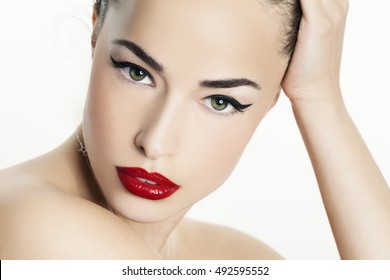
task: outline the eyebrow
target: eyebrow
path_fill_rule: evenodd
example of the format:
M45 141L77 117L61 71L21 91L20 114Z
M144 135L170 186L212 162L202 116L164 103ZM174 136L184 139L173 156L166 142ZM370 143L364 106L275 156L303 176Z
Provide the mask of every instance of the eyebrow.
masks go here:
M114 44L125 47L133 53L144 62L155 70L159 72L164 72L164 66L158 62L152 57L141 47L135 43L131 41L123 39L117 39L112 41ZM201 87L208 88L232 88L244 86L249 86L261 91L261 86L254 81L250 80L246 78L241 78L239 79L235 79L213 80L204 80L199 83Z
M258 90L261 90L261 86L257 83L251 80L244 78L240 78L242 79L236 79L216 80L209 80L201 81L200 84L201 87L210 88L232 88L244 86L249 86L254 88Z
M155 70L159 72L163 72L164 68L162 64L158 62L147 53L144 49L133 42L132 42L128 40L121 39L117 39L112 41L114 44L125 47L133 53L139 58Z

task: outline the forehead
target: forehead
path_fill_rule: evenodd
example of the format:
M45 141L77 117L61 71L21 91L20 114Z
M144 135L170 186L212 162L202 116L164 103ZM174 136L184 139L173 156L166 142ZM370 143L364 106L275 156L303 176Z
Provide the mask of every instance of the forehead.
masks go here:
M109 10L104 28L108 30L109 40L122 39L129 39L146 48L148 52L168 67L172 63L190 64L195 68L197 63L201 64L207 61L208 69L212 70L221 71L235 67L257 68L261 65L283 65L283 60L279 54L280 40L280 32L278 23L267 10L265 6L258 0L135 0L129 1L125 0L118 6Z

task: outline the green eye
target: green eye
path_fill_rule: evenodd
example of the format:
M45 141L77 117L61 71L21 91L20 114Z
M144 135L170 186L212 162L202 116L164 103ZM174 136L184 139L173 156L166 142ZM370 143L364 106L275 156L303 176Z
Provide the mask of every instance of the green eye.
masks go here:
M245 109L253 105L254 104L242 104L232 97L224 95L213 95L205 98L204 99L204 103L211 111L216 113L219 115L229 115L238 112L243 113Z
M211 97L210 99L212 108L218 111L222 111L226 109L230 104L228 101L220 97Z
M148 75L141 69L133 66L134 67L130 67L129 72L129 76L135 81L141 81L145 79Z
M150 86L154 86L154 84L152 76L145 70L141 67L132 63L124 61L116 61L111 55L110 57L114 68L118 69L123 78L130 82L137 84L147 85Z

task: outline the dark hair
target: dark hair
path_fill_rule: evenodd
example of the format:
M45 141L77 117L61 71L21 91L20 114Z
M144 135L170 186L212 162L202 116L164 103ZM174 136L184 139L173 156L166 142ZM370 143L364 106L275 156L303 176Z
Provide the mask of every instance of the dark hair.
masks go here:
M296 44L300 22L302 16L302 12L300 4L300 0L261 0L264 2L276 8L276 11L280 14L281 18L281 24L283 29L282 39L281 54L286 57L291 58ZM98 18L96 25L93 32L92 39L92 43L94 46L98 34L104 21L108 9L111 4L116 4L121 0L94 0L94 9Z
M275 6L276 10L281 16L282 34L282 43L281 54L290 58L294 51L297 40L300 23L302 16L302 12L300 2L300 0L266 0L271 6Z

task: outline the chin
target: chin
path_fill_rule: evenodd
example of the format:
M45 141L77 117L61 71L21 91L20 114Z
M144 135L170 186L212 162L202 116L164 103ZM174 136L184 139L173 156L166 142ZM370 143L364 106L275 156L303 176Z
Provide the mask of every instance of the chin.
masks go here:
M125 197L121 197L113 200L109 202L115 214L124 218L132 222L139 223L156 223L165 221L176 216L180 217L184 215L190 207L181 207L175 203L174 199L156 200L150 200L130 195L126 195Z

